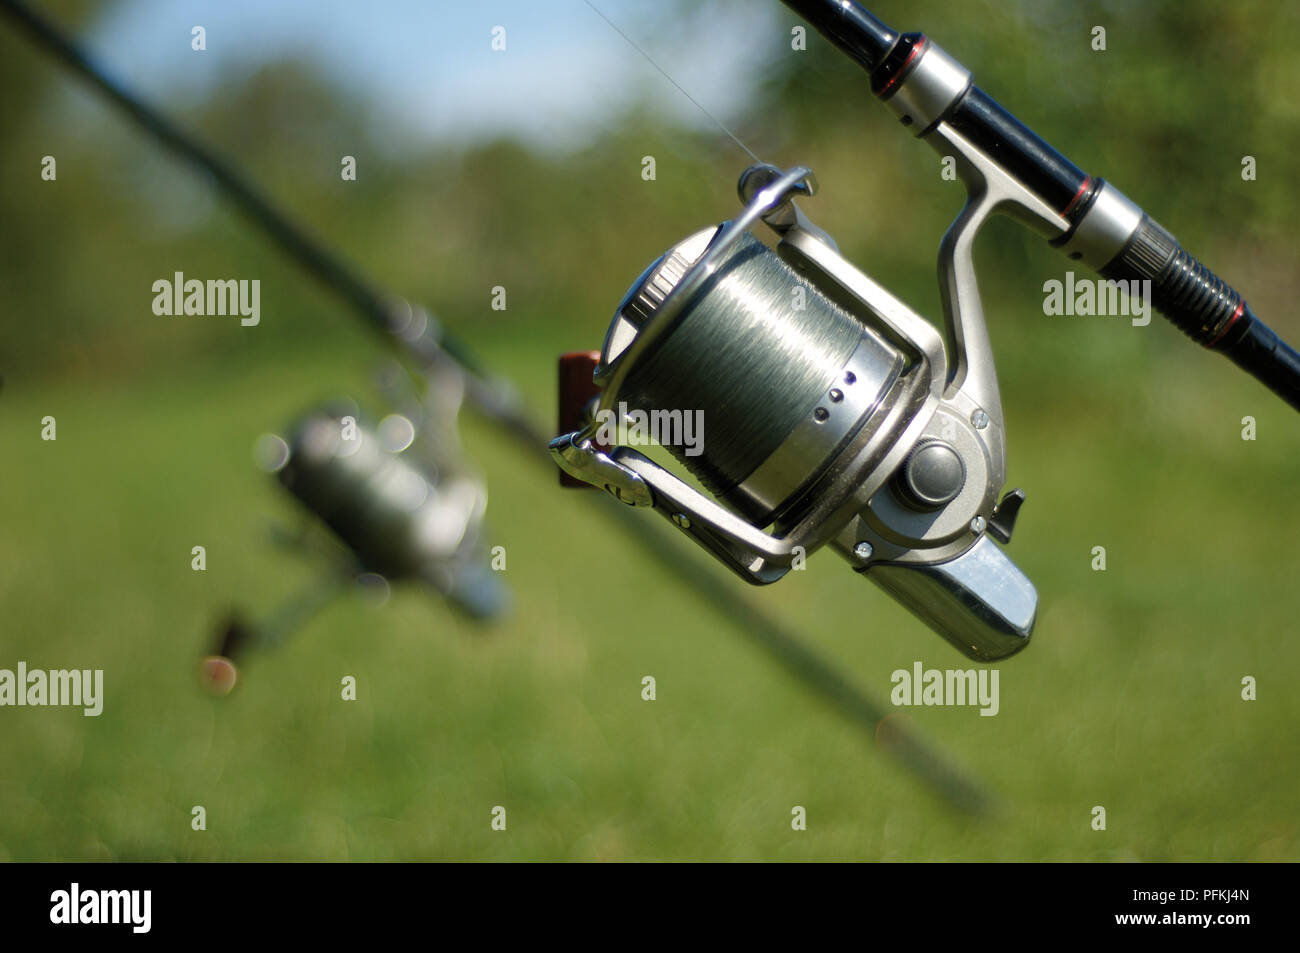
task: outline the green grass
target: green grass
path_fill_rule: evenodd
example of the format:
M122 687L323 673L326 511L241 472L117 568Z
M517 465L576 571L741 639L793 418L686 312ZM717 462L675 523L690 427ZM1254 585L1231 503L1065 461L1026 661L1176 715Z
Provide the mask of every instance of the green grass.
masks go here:
M507 622L482 632L420 593L400 588L382 609L352 595L334 604L283 649L251 659L236 694L216 701L199 692L194 667L216 621L231 604L260 612L310 576L306 564L266 543L267 525L295 519L292 504L251 465L251 441L322 396L365 389L364 348L319 344L278 362L250 348L199 367L38 383L10 378L3 399L5 514L0 539L3 666L104 668L107 698L99 719L66 709L0 709L0 859L1097 859L1300 859L1295 767L1300 751L1293 494L1300 471L1289 412L1226 365L1153 327L1167 349L1096 345L1116 362L1107 378L1093 365L1048 372L1017 350L1003 373L1011 440L1011 477L1030 497L1010 553L1037 583L1043 605L1033 646L1001 667L1001 714L984 719L973 709L910 709L904 717L1000 795L993 815L970 819L929 794L858 725L844 719L662 568L628 546L582 492L560 493L544 458L526 460L482 422L467 422L467 442L489 475L491 543L505 545L516 610ZM828 554L816 554L808 571L744 596L799 629L850 677L883 701L894 668L966 666L961 656ZM549 355L573 344L551 326L522 323L481 333L477 341L541 413L550 412ZM1260 440L1240 440L1241 415L1258 417ZM42 415L58 417L58 441L39 440ZM1259 701L1239 699L1241 676L1258 678ZM191 571L190 548L207 546L208 571ZM508 831L489 829L492 806L508 808ZM808 831L791 831L791 806L807 807ZM358 678L358 701L340 700L342 676ZM208 831L190 830L191 806L207 808ZM1101 330L1057 324L1078 345ZM1107 807L1108 831L1090 830L1092 806ZM655 675L659 700L642 702L640 679ZM1089 569L1094 545L1107 547L1108 571Z

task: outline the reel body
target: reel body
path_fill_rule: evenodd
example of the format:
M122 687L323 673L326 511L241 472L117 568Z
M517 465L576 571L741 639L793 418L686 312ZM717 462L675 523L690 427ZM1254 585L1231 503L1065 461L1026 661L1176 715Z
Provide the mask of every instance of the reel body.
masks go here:
M309 532L281 536L280 541L305 554L326 558L327 571L253 623L237 612L224 620L216 633L212 653L200 663L201 682L212 694L228 695L239 679L237 663L251 648L278 648L316 613L357 584L373 587L386 599L389 583L409 581L431 588L467 617L480 622L500 616L509 607L510 593L489 567L484 542L485 487L478 476L457 461L447 417L441 433L434 432L434 416L410 409L420 428L405 414L392 414L375 427L365 424L352 400L337 400L307 413L288 429L288 438L264 433L256 450L260 465L331 533Z
M410 443L416 434L411 424L400 415L389 418L411 428L395 440L334 407L306 414L291 430L286 461L276 471L277 480L309 511L319 518L352 553L360 569L393 581L412 580L432 587L472 618L490 618L501 614L509 598L489 567L482 538L487 495L481 480L446 461L440 467L422 458Z
M1038 606L1035 588L988 536L1007 542L1022 495L1018 490L997 502L1005 477L1005 449L1000 401L981 313L963 315L959 281L946 285L949 348L934 327L839 255L833 240L809 222L792 197L814 191L808 169L781 170L762 165L747 170L739 185L745 211L734 221L699 231L671 249L634 284L612 320L593 379L602 389L585 428L557 437L549 447L559 467L572 476L605 489L627 504L653 507L750 583L772 583L786 574L797 559L827 544L971 658L988 661L1008 656L1028 643ZM601 420L671 421L694 414L703 437L694 447L657 434L665 447L708 492L704 494L628 445L598 437ZM748 233L761 219L779 236L775 253ZM961 273L958 250L970 244L945 240L952 275ZM982 217L965 216L972 236Z

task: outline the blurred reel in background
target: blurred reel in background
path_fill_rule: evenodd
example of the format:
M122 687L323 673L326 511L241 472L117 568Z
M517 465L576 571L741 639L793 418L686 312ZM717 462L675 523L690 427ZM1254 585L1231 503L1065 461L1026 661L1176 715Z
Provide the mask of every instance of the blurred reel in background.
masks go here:
M489 565L484 536L487 489L481 477L466 463L455 432L456 396L435 390L424 403L407 402L406 412L387 415L375 426L368 425L354 401L341 398L309 412L288 428L288 440L274 434L262 435L255 450L259 462L332 537L332 544L313 543L307 533L292 538L297 548L325 554L330 566L324 575L255 624L233 615L219 630L214 653L201 662L201 681L215 694L228 694L239 680L235 661L252 648L276 648L302 627L316 611L357 584L386 589L388 583L414 583L433 591L466 617L480 622L496 618L509 609L509 592Z

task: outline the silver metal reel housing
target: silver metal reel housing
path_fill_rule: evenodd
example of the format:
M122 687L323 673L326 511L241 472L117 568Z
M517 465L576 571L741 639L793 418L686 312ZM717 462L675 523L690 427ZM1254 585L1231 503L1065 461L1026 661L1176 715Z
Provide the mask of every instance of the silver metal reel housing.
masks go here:
M595 426L554 439L551 450L561 468L631 504L652 506L748 581L768 584L787 573L795 559L829 542L857 569L878 582L968 655L985 660L1016 652L1028 638L1037 604L1031 584L984 535L994 519L1005 470L1000 404L984 370L967 376L980 401L956 382L941 337L929 323L841 257L829 236L811 224L791 199L814 192L809 170L754 166L740 180L744 212L732 222L699 231L670 249L633 286L610 324L595 377L604 388L592 420L626 414L625 396L645 400L637 375L651 369L675 383L667 392L647 391L659 401L686 393L704 396L703 415L722 415L726 434L747 429L747 419L726 412L756 390L765 401L747 447L759 442L761 460L742 457L739 469L706 444L703 463L676 455L722 502L715 501L626 445L603 452L593 441ZM789 291L804 287L811 316L796 318L738 262L752 259L783 273L773 283ZM796 364L811 351L824 359L788 388L778 387L787 362ZM775 256L747 234L761 219L780 237ZM730 372L771 350L785 363L758 363L758 377ZM825 347L829 327L851 328Z

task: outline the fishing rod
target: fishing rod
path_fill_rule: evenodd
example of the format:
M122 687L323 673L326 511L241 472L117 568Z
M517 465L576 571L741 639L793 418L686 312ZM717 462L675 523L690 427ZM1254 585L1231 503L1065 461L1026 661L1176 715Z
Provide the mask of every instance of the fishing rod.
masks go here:
M811 169L756 163L743 172L736 188L743 209L735 218L695 231L652 262L624 295L592 364L594 396L550 447L555 464L571 478L604 489L625 504L655 511L741 578L757 586L775 583L825 546L968 657L984 663L1007 659L1029 644L1038 616L1038 590L1006 553L1026 496L1019 487L1005 492L1007 461L1004 412L972 254L977 233L994 214L1007 214L1049 239L1053 246L1112 280L1150 283L1151 304L1197 342L1224 354L1300 410L1300 357L1253 313L1242 296L1185 251L1169 233L1109 183L1079 170L974 85L970 72L922 34L894 32L852 0L785 0L869 73L874 95L943 156L951 155L968 192L967 203L940 242L938 268L945 334L841 255L836 243L798 204L818 191ZM659 442L705 492L635 448ZM681 424L695 414L708 421L711 440L697 446ZM761 226L775 242L774 250L753 235Z
M549 435L520 408L513 392L500 379L487 376L480 361L424 309L415 308L403 298L382 292L295 224L231 164L106 73L79 44L21 0L0 0L0 9L37 44L82 77L180 158L208 174L220 192L291 258L342 299L397 352L399 359L424 370L452 370L462 378L467 402L498 427L529 457L540 460ZM698 595L725 621L738 629L830 707L873 736L876 744L907 767L927 788L956 808L976 814L990 810L998 802L982 783L947 758L792 631L719 582L699 561L684 559L675 547L615 502L601 510L679 582ZM262 637L271 645L283 642L289 631L327 602L336 591L327 581L294 597L273 614ZM233 619L221 638L233 646L251 639L248 627ZM217 680L233 680L233 670L219 659L204 675Z
M1106 179L1085 173L973 83L973 74L924 34L895 32L854 0L782 0L869 74L872 93L923 141L945 155L956 149L972 162L990 164L999 178L1025 192L1022 201L1009 200L1020 221L1039 233L1070 260L1081 262L1112 281L1150 281L1152 306L1195 342L1224 355L1300 411L1300 355L1255 315L1241 294L1185 250L1173 235Z

